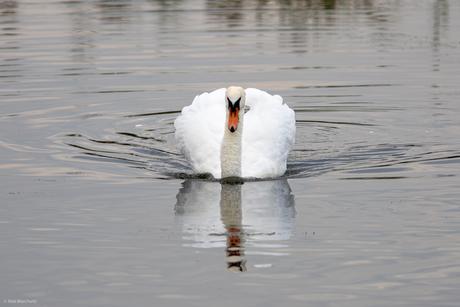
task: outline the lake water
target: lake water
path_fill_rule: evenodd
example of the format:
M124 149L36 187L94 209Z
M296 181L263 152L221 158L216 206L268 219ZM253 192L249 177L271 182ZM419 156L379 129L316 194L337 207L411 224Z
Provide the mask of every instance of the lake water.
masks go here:
M458 306L460 299L460 5L459 1L319 1L190 1L24 1L0 0L0 298L4 306L23 301L45 306ZM246 182L236 187L194 178L187 163L176 148L173 121L195 95L232 85L254 87L279 95L295 110L297 125L296 142L289 157L287 174L278 180Z

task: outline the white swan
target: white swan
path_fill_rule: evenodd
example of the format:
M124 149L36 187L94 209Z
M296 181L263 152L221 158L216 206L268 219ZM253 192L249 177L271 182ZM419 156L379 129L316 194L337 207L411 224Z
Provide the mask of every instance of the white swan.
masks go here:
M184 107L181 114L177 118L174 123L176 131L175 136L180 151L187 159L195 173L210 173L216 178L236 177L273 178L283 175L286 170L286 164L287 158L295 139L295 112L287 106L279 95L271 95L258 89L250 88L244 90L240 87L232 86L196 96L191 105ZM250 107L248 112L244 111L245 105Z

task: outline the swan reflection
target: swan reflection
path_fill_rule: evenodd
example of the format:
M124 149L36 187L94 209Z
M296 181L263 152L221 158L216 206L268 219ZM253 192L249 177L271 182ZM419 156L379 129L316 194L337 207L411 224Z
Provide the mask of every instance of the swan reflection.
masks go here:
M175 207L176 223L182 227L183 239L192 242L183 245L204 248L220 247L225 249L227 258L227 266L230 271L246 271L245 253L272 255L286 255L282 253L266 251L258 252L251 250L258 248L278 248L287 246L273 241L279 241L288 240L294 231L296 214L294 196L286 179L279 180L246 182L242 184L223 184L216 182L189 180L182 183L182 187L176 197L177 201Z

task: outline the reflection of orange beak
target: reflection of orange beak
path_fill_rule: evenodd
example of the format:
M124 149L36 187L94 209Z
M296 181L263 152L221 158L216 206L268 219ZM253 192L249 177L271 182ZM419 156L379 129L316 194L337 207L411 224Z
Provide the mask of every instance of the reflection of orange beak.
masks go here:
M232 132L236 131L238 127L238 117L239 109L237 108L233 108L233 111L231 107L229 109L229 116L228 125L228 129Z

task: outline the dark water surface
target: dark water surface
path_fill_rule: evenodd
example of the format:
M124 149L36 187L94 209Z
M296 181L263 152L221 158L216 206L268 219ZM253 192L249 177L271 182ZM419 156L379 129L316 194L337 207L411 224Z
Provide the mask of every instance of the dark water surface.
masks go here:
M43 306L459 306L460 298L460 3L456 1L131 1L9 1L0 1L0 300L5 306L21 299ZM249 182L235 186L194 179L187 163L176 149L173 121L195 95L232 85L254 87L279 95L296 111L297 132L286 175L278 180Z

